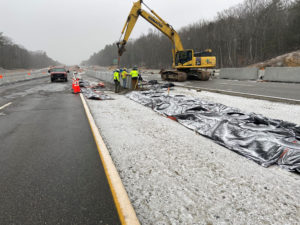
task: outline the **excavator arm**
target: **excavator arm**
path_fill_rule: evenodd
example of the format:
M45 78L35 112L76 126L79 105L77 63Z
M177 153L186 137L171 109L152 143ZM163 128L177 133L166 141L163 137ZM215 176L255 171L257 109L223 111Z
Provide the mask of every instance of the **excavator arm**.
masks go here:
M175 52L184 50L182 44L181 40L177 32L167 23L161 18L152 10L144 4L142 0L140 0L134 3L121 33L121 37L119 42L117 44L119 57L123 54L125 50L125 46L134 27L139 16L141 16L147 21L159 30L164 34L172 41L173 45L173 51ZM151 14L141 8L142 3L143 4L150 10ZM121 40L122 38L123 36L123 40ZM173 56L174 58L174 53Z

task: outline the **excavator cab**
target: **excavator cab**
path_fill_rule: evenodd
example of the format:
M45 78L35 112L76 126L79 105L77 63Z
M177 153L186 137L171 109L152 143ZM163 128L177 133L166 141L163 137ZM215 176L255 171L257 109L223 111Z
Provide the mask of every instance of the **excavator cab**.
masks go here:
M185 64L189 64L189 62L190 62L191 65L193 63L189 61L193 61L192 60L193 58L193 50L185 50L183 51L177 51L175 57L175 66L183 66Z
M216 65L216 57L212 55L212 53L211 49L207 49L201 52L194 52L193 50L189 50L177 51L175 54L175 68L179 69L190 68L208 68L215 67Z

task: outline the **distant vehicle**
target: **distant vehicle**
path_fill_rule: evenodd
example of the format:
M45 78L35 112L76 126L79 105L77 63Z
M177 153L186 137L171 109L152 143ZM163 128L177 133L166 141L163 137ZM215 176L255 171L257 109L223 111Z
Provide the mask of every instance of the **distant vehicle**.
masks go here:
M51 82L54 82L56 80L64 80L66 83L68 80L68 76L69 70L65 70L67 69L63 67L55 67L50 69L49 68L48 73L50 73Z

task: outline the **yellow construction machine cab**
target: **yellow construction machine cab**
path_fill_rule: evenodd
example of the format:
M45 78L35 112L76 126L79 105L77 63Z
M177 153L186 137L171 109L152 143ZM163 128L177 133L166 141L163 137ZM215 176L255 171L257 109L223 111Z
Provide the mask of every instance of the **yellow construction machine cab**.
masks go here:
M215 67L216 65L216 57L212 55L212 50L210 49L206 49L205 51L199 52L193 52L195 51L191 49L187 49L189 50L177 51L175 55L173 63L173 68L179 69L190 68L208 68Z

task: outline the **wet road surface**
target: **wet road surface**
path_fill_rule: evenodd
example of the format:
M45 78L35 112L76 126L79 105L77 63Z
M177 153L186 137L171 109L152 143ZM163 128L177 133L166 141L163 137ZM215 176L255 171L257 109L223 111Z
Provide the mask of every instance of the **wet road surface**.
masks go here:
M92 133L81 102L79 95L73 95L70 90L71 83L51 83L47 78L28 82L19 83L0 87L0 107L9 102L13 103L0 111L0 224L120 224L118 216Z
M180 86L197 88L201 88L214 89L234 92L238 92L246 94L259 95L274 97L281 98L285 98L297 100L300 100L300 83L292 83L270 82L246 81L231 80L225 79L220 79L214 78L208 81L190 80L183 82L176 82L176 85ZM143 78L147 80L155 80L162 81L159 74L150 74L144 73Z
M247 94L259 95L291 99L300 100L300 84L292 83L267 82L245 81L240 81L221 79L214 79L206 82L196 81L189 81L185 82L185 86L208 88L221 90L239 92Z

